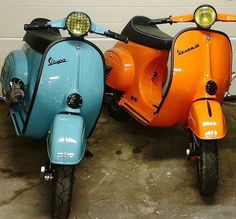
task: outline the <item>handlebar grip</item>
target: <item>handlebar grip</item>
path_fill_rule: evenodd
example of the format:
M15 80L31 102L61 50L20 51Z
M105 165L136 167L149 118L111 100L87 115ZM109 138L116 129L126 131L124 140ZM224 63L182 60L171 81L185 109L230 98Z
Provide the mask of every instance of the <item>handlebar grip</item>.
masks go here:
M50 26L45 25L33 24L26 24L24 25L24 29L25 31L40 30L44 30L48 28Z
M167 18L153 19L149 21L149 24L165 24L169 23L172 24L173 23L171 17L169 17Z
M117 40L121 41L125 43L128 43L128 39L129 40L127 36L113 32L109 30L109 31L105 33L106 36Z

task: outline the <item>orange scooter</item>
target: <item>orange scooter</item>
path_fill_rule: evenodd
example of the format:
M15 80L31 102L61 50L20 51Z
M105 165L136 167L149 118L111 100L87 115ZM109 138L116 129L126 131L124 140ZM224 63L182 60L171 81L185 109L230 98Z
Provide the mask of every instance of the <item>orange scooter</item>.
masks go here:
M169 127L177 125L183 125L189 131L191 138L187 154L188 158L197 161L199 188L201 194L207 196L214 195L217 189L218 179L218 159L217 140L224 138L226 134L226 125L221 105L230 86L232 62L232 51L230 39L225 33L210 29L216 21L236 21L236 16L218 13L211 5L202 5L195 10L194 14L157 19L153 20L143 16L137 16L131 19L121 34L129 36L129 44L118 43L111 49L105 52L106 63L109 68L106 77L106 83L107 87L106 98L113 116L117 118L121 115L123 109L145 126L158 127ZM156 25L167 23L172 24L181 22L195 22L198 27L184 29L173 38L161 31Z

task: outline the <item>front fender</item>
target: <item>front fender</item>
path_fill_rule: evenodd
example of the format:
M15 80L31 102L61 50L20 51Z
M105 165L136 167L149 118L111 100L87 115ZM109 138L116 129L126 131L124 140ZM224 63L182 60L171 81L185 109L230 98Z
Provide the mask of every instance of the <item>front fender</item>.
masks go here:
M59 114L56 115L52 124L48 138L48 155L50 160L52 164L71 165L75 165L79 163L83 157L85 151L86 145L86 135L84 121L82 117L78 115L66 114Z
M226 133L226 128L225 119L222 110L221 106L217 101L213 100L202 100L194 102L190 110L188 121L188 127L199 139L206 140L221 139L225 137Z

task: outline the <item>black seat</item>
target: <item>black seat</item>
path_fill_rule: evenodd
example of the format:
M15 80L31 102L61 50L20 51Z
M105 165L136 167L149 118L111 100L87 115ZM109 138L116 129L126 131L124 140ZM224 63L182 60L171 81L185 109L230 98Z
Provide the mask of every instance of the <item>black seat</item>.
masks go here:
M56 40L61 38L61 35L58 29L54 28L50 28L46 30L41 30L27 31L23 39L26 42L35 50L40 53L44 53L44 52L49 45L51 43ZM50 20L43 18L36 18L30 23L39 24L45 24Z
M123 30L121 34L128 36L130 41L146 46L162 50L170 50L172 45L173 38L170 36L161 31L156 25L149 24L150 19L146 17L142 16L135 16L135 17L130 20L130 21Z

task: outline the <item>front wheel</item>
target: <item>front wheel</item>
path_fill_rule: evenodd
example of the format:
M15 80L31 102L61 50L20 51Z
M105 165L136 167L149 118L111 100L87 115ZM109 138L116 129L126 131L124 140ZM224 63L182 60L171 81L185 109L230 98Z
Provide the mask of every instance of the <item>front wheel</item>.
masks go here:
M197 160L198 180L199 187L200 193L204 196L210 196L214 195L217 189L218 181L218 156L217 141L215 140L198 140L199 151L199 155Z
M54 179L54 184L52 202L52 218L55 219L67 219L70 213L72 197L73 186L74 176L74 172L75 166L57 165L55 166Z

